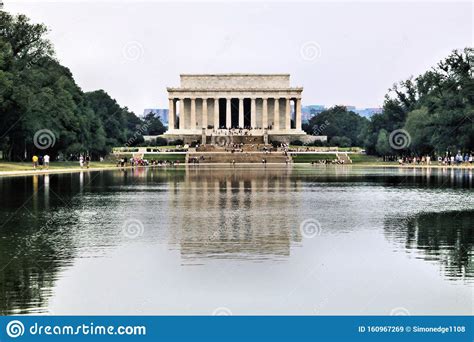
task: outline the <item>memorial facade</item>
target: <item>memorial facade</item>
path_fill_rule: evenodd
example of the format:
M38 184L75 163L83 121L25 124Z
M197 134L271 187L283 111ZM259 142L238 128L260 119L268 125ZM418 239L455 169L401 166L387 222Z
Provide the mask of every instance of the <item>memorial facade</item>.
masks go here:
M169 101L169 127L164 136L170 139L182 139L187 141L204 139L206 137L234 134L249 134L253 136L266 135L270 140L289 141L298 139L304 141L313 140L302 131L301 112L302 87L290 87L290 74L181 74L180 79L180 87L173 87L167 88Z

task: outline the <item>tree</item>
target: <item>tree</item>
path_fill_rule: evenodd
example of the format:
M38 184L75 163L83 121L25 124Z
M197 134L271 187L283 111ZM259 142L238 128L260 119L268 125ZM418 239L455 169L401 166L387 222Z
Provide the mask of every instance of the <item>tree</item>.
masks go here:
M330 140L330 145L333 146L344 147L348 147L352 146L352 142L351 139L345 136L333 136Z
M151 112L146 115L144 119L146 128L147 128L146 133L148 135L160 135L166 132L166 128L162 123L159 117L158 117L153 113Z
M364 142L363 135L362 133L366 131L369 121L365 118L351 111L347 111L346 107L342 106L335 106L335 107L328 109L313 117L305 127L307 133L318 135L327 135L329 142L334 141L335 143L353 146L361 146Z
M32 24L25 15L14 16L0 11L0 118L0 147L7 159L16 160L29 159L33 153L47 153L53 157L60 154L66 156L88 153L97 156L107 154L113 146L125 144L132 135L136 135L134 127L142 121L125 108L119 106L107 93L102 90L84 94L74 80L71 72L54 59L54 53L51 43L44 37L48 29L42 24ZM140 142L141 132L135 140Z
M388 153L382 146L381 137L386 135L385 133L379 134L383 130L389 134L397 129L404 129L410 135L411 141L406 150L391 150L390 153L402 153L421 154L444 153L447 149L454 153L461 149L466 152L474 150L474 81L473 77L474 63L474 49L466 48L462 51L455 50L445 59L439 62L434 68L415 78L410 78L393 86L386 95L382 114L373 116L367 130L365 145L368 153L382 154L382 150Z
M375 151L380 155L385 155L390 154L392 150L389 143L389 136L388 132L384 129L381 129L378 134L377 139L377 141L375 147Z

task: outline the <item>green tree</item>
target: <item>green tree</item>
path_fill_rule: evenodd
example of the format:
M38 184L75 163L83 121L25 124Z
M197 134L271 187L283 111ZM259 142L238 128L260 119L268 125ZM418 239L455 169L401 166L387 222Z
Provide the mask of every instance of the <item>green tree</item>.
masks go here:
M390 145L389 142L389 136L388 132L384 129L381 129L378 133L375 147L375 151L380 155L385 155L390 154L392 150Z
M473 77L474 63L474 49L466 48L462 51L456 50L430 70L416 78L412 78L394 85L386 96L382 114L373 116L367 130L365 145L368 153L381 154L382 149L378 148L380 133L382 129L389 133L397 129L405 129L411 137L411 143L406 150L398 151L391 150L390 153L409 153L413 154L442 153L447 150L454 152L458 150L469 151L474 150L474 81Z
M305 127L307 133L317 135L327 135L329 142L334 141L334 143L352 146L362 146L364 142L363 134L367 129L369 122L366 118L362 117L351 111L347 111L346 107L342 106L335 106L335 107L328 109L313 117Z
M0 10L0 118L0 147L8 159L15 160L30 158L33 153L47 153L54 157L60 154L67 157L87 152L95 156L103 155L109 152L112 146L125 144L132 135L136 135L134 127L142 121L126 108L122 108L108 94L101 90L84 94L74 80L70 71L55 60L51 43L45 37L48 28L41 24L34 24L24 15L13 16ZM45 151L35 140L39 132L48 131L50 141Z
M159 135L163 134L166 130L166 128L162 123L159 117L158 117L153 113L151 112L146 115L144 119L147 129L146 131L147 135Z

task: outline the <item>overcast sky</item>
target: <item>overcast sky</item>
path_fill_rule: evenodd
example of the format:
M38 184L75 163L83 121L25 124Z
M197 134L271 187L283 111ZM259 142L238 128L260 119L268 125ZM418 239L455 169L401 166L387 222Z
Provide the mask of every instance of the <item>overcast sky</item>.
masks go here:
M343 104L361 107L376 107L382 104L384 94L393 83L424 72L455 49L473 45L473 6L471 2L458 3L448 2L394 3L356 2L346 3L302 2L269 2L194 2L79 1L21 1L4 0L6 11L26 14L36 22L44 22L50 29L49 37L55 46L57 59L71 69L78 84L85 91L104 89L122 105L141 115L144 108L167 108L166 86L179 86L179 73L223 73L227 72L290 73L292 86L304 86L303 104Z

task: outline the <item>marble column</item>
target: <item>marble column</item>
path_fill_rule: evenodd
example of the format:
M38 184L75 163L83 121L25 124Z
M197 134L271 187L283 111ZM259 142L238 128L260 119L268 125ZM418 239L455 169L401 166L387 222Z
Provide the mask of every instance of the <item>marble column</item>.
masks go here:
M296 123L295 127L297 130L301 130L302 128L302 122L301 103L301 99L299 98L297 98L295 102L295 123Z
M231 128L232 124L231 121L231 98L226 98L226 128Z
M202 101L202 128L206 128L207 130L208 122L208 113L207 102L207 98L203 98Z
M242 128L244 127L244 100L243 98L239 98L239 127Z
M279 98L275 98L274 103L274 125L273 129L278 130L280 127L279 120L280 122L280 117L279 102Z
M266 129L268 126L268 103L267 98L263 98L262 109L262 129Z
M179 121L179 129L184 129L185 127L185 120L184 115L185 117L184 108L185 108L184 103L184 98L180 98L179 101L180 106Z
M219 100L220 99L216 98L214 100L214 129L216 129L216 130L220 128L219 125Z
M256 98L251 98L251 128L255 128L256 126Z
M175 99L171 98L169 100L169 104L168 123L168 130L174 130L175 126L175 113L174 104L174 100Z
M286 98L286 102L285 119L285 129L290 130L291 128L291 98Z
M190 129L194 130L196 127L196 100L195 98L191 98L191 115L190 119L191 123L190 124Z

